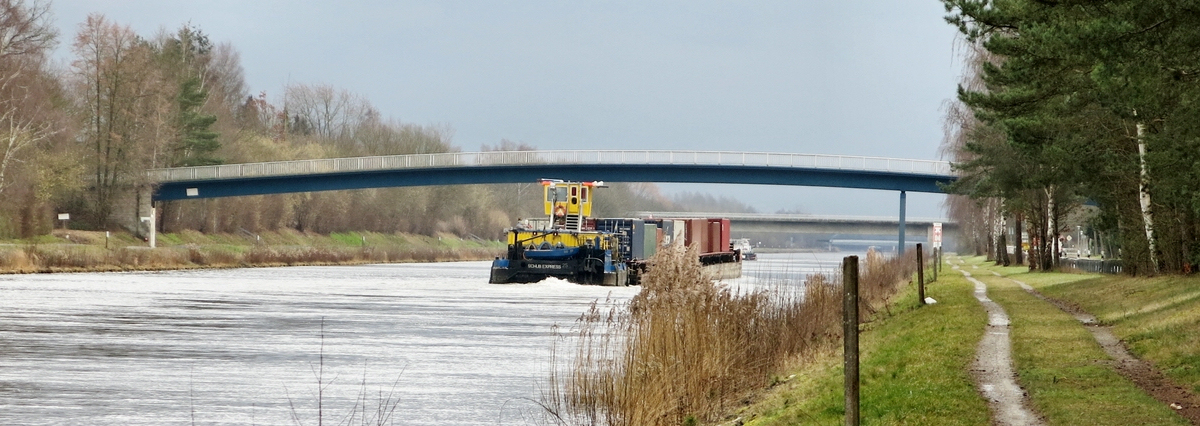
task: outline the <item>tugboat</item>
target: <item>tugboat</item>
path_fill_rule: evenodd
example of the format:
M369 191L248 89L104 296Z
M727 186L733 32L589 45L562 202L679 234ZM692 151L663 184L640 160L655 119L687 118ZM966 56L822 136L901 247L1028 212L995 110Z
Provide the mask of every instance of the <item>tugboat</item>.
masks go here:
M742 238L734 241L732 248L734 251L740 253L742 260L749 261L757 260L757 256L754 252L751 244L749 238Z
M580 284L618 286L637 285L640 277L650 266L647 261L659 247L675 244L695 245L701 254L699 261L718 279L740 277L742 256L729 249L729 219L654 219L594 218L591 213L596 189L605 187L604 182L571 182L549 179L542 179L545 218L520 220L516 226L506 231L508 246L506 257L495 259L491 268L490 283L530 283L553 277Z

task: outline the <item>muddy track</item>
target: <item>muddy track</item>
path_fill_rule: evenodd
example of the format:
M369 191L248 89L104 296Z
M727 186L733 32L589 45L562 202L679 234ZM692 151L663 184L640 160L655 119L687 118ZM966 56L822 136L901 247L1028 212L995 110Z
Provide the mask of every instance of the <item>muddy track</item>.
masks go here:
M1027 395L1017 383L1011 353L1011 343L1009 333L1009 318L1001 306L988 298L986 284L972 277L970 273L954 265L953 269L959 270L975 287L974 295L984 307L988 315L988 323L985 334L978 347L975 361L972 366L972 372L978 389L988 402L994 426L1018 426L1022 425L1039 426L1045 423L1033 412Z
M1027 292L1054 305L1059 309L1073 316L1084 325L1086 329L1092 333L1095 339L1112 359L1113 367L1123 376L1134 383L1158 401L1169 406L1193 424L1200 426L1200 396L1186 388L1172 382L1160 371L1147 361L1135 358L1124 343L1113 334L1110 326L1100 324L1096 317L1086 312L1078 306L1045 296L1025 283L1009 278Z

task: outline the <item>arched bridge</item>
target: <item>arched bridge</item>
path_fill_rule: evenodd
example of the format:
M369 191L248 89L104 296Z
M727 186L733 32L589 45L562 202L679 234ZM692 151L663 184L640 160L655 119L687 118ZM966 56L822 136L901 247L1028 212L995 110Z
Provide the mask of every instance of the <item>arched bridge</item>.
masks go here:
M949 162L876 157L752 152L628 150L549 150L422 154L288 161L158 169L148 171L148 177L155 187L152 195L141 199L157 201L334 190L433 185L521 183L547 178L582 181L712 183L751 184L834 187L900 191L899 248L904 248L905 197L906 191L940 193L941 185L955 181Z
M515 183L533 182L540 177L583 181L720 183L817 186L941 193L939 185L953 181L948 162L938 161L855 156L744 152L685 151L616 151L570 150L566 151L508 151L404 155L251 163L149 170L149 178L158 185L153 195L154 201L315 191L427 185Z

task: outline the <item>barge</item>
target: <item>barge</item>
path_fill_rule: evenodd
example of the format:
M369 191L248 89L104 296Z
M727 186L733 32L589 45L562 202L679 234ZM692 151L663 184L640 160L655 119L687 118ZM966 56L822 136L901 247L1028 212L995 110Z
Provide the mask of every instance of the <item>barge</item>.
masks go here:
M639 284L641 275L652 267L647 260L660 249L678 244L698 249L700 262L715 280L740 277L742 254L730 246L730 221L724 218L702 219L660 219L594 218L592 212L596 189L604 187L603 182L568 182L547 179L542 181L545 218L520 220L516 226L506 231L508 247L505 257L495 259L492 265L489 283L530 283L553 277L581 284L620 286Z

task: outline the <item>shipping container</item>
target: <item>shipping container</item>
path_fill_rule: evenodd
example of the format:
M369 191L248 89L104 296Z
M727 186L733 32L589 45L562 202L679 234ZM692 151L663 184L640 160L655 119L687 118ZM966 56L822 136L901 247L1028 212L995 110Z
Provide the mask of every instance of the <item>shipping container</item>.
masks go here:
M652 224L646 224L644 235L644 242L643 246L644 254L644 258L648 259L656 253L658 245L657 242L662 233L661 230Z
M695 247L701 253L707 252L709 245L709 240L708 236L709 232L706 219L686 219L687 226L686 245L689 247Z
M719 232L714 232L713 237L718 240L712 245L715 249L714 252L727 252L731 251L731 227L730 220L726 218L714 218L708 219L711 223L715 223L719 224Z
M631 259L647 259L645 242L646 228L646 224L641 219L632 219L632 232L630 233L631 251Z
M717 222L710 220L708 222L708 250L703 252L710 253L715 253L722 252L721 247L721 222Z

